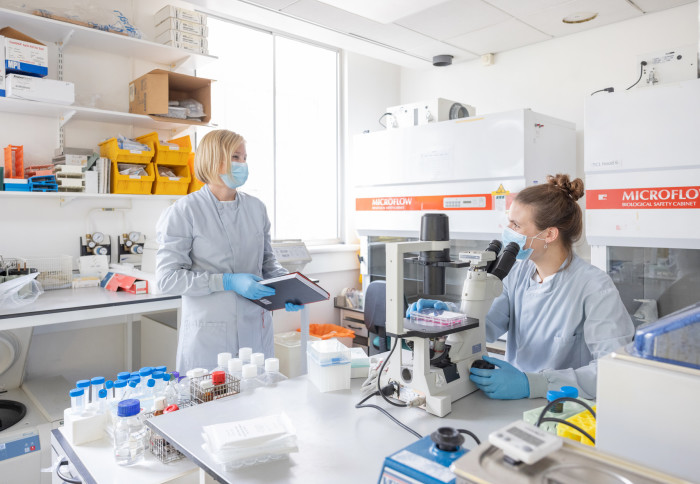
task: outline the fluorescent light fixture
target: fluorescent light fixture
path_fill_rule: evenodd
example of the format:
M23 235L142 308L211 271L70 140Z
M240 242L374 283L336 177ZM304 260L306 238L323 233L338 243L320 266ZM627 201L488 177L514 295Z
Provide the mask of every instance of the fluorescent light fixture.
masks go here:
M321 2L380 23L391 23L399 19L433 7L448 0L319 0Z

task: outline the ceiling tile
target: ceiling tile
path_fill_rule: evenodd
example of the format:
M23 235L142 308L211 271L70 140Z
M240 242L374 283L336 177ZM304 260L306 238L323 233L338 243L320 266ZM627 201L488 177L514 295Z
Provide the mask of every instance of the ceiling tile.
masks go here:
M474 53L480 56L484 54L500 52L543 41L548 40L552 37L545 34L517 20L513 19L477 31L450 39L447 42L458 47Z
M655 12L683 5L692 3L696 3L697 0L631 0L646 13L651 12Z
M381 23L390 23L402 17L422 11L444 2L448 0L320 0L323 2L333 6Z
M526 15L531 15L555 6L563 4L569 3L573 0L483 0L487 3L515 17L520 17ZM609 0L615 2L624 1L626 0Z
M254 4L259 5L270 8L276 10L280 10L298 1L299 0L249 0L249 2Z
M365 18L315 0L300 0L281 10L283 13L307 20L322 26L346 33L383 27L383 25Z
M408 53L430 60L437 55L452 55L454 58L454 62L472 60L479 57L475 54L445 43L435 40L428 43L409 50Z
M374 23L374 25L368 28L363 28L353 33L373 40L385 44L393 46L406 51L428 43L434 39L395 24L382 24Z
M639 10L624 0L574 0L561 5L555 6L532 15L528 15L520 17L523 22L545 33L558 37L596 28L609 24L633 18L643 15ZM598 14L596 18L590 21L576 24L568 24L561 21L565 17L580 12L590 12Z
M481 0L452 0L431 8L417 14L399 19L395 23L439 40L443 40L474 31L510 19L509 15Z

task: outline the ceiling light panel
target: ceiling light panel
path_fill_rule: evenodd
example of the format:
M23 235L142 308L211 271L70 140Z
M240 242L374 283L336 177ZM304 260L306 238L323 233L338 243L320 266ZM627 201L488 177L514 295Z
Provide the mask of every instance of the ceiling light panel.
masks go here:
M490 53L497 53L551 39L551 36L545 34L517 20L513 19L471 33L456 37L447 41L448 43L479 55Z
M298 0L287 8L282 9L283 13L307 20L322 26L345 33L354 33L375 28L383 27L383 25L360 16L348 12L315 0Z
M276 10L280 10L298 1L299 0L246 0L247 3L258 5Z
M636 5L646 13L655 12L688 4L697 3L697 0L633 0Z
M570 3L572 0L483 0L487 3L515 17L521 17L527 15L532 15L555 6ZM620 1L618 0L610 0L613 1Z
M451 0L419 13L399 19L395 23L439 40L443 40L451 38L511 19L509 15L481 0Z
M427 9L439 4L443 3L448 0L320 0L325 3L347 11L381 23L391 23L398 19Z
M599 27L609 24L630 19L643 15L640 11L625 0L575 0L542 11L534 15L522 16L521 20L529 25L550 35L558 37ZM587 22L570 24L564 23L563 19L580 12L589 12L598 14L595 19Z

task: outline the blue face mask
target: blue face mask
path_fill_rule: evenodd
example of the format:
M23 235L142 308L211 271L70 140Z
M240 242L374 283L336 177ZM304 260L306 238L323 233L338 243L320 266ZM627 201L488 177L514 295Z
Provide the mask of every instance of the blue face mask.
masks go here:
M504 227L502 234L502 239L503 247L506 247L508 243L515 242L520 248L520 249L516 257L517 260L527 260L531 255L534 250L532 247L525 249L528 237L526 235L518 233L508 227ZM544 231L531 238L536 239Z
M231 162L231 173L224 174L220 175L222 180L226 186L231 189L235 189L243 185L246 181L248 177L248 167L247 163L235 162Z

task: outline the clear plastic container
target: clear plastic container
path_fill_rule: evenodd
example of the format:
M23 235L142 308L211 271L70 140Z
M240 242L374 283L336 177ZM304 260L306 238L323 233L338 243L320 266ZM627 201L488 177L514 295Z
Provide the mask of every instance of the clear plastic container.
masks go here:
M248 364L244 364L242 368L242 379L240 383L240 391L243 392L251 391L260 386L262 386L262 384L258 378L258 367L254 364L250 363Z
M265 370L263 374L258 378L265 386L269 386L274 385L279 382L287 379L286 376L279 372L279 360L276 358L269 358L265 360Z
M84 412L85 406L84 389L80 388L76 388L69 391L71 402L71 413L75 415L79 415Z
M114 429L114 454L117 465L132 465L144 459L146 446L148 443L148 432L139 415L140 411L140 404L139 400L133 399L121 401L117 409L117 419Z
M431 308L427 308L420 311L415 311L411 312L410 319L411 323L425 326L436 327L445 327L447 328L462 325L466 320L466 314Z
M350 389L351 369L351 350L336 339L330 339L311 342L307 349L308 374L310 379L321 392L325 392L346 389Z
M252 348L248 347L243 347L239 348L239 357L242 361L244 365L250 363L250 361L252 353Z

